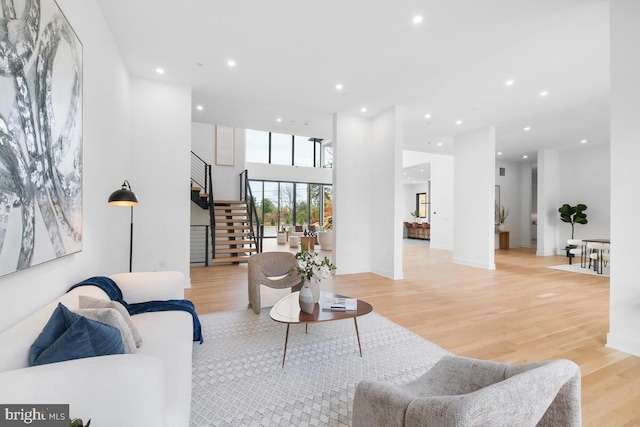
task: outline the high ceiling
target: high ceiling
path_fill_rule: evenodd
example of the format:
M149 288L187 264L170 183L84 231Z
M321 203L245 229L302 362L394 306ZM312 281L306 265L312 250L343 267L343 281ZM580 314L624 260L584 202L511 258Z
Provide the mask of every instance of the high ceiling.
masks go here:
M454 135L482 127L496 125L497 148L504 160L520 160L542 148L568 149L609 142L609 23L608 0L348 0L305 1L301 0L240 0L234 1L188 0L177 2L150 0L98 0L131 75L192 86L193 121L331 139L333 113L372 118L392 105L402 107L404 118L404 149L451 154ZM411 22L418 14L424 18L420 25ZM162 76L156 73L158 66L166 70ZM232 58L236 67L227 65Z

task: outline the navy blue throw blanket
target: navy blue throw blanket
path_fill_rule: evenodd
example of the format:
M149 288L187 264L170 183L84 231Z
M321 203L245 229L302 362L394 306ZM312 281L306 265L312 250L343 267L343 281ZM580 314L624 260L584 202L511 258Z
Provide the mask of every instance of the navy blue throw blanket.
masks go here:
M121 303L128 311L130 315L134 315L147 312L178 310L189 312L192 316L193 322L193 341L199 341L202 345L203 339L200 321L192 302L188 300L179 300L151 301L139 303L129 304L124 301L122 292L115 282L110 278L102 276L97 276L86 279L72 286L67 292L77 287L89 285L99 287L108 295L111 300Z

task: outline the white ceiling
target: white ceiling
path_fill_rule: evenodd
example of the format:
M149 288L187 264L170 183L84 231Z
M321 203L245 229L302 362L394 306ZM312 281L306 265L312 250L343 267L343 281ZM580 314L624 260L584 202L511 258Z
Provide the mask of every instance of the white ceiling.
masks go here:
M132 75L186 85L193 87L193 121L331 139L333 113L371 117L394 105L404 108L404 148L412 150L451 154L454 135L481 127L496 125L497 149L505 160L521 160L524 154L534 158L536 150L547 147L560 149L579 148L583 139L589 144L609 143L609 17L607 0L320 0L241 0L233 1L187 0L180 2L149 0L98 0ZM414 25L411 19L419 13L425 18L421 25ZM230 58L238 63L234 69L226 65ZM165 75L155 74L157 66L166 69ZM513 87L504 85L507 79L514 79ZM343 91L334 89L339 82L344 85ZM543 89L550 93L545 97L538 96Z

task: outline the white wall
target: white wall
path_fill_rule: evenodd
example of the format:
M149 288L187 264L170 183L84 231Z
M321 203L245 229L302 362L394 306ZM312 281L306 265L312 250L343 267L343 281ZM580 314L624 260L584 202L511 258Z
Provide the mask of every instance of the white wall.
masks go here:
M612 259L610 285L610 328L607 338L607 346L640 356L640 285L638 287L637 252L640 230L635 223L634 216L640 209L640 201L638 197L637 174L636 169L640 155L640 92L640 59L636 43L630 43L629 40L640 40L640 3L636 0L617 0L610 2L611 38L611 219Z
M0 278L0 332L63 293L73 284L93 275L105 275L128 270L129 236L129 218L125 209L114 208L106 203L109 194L120 187L131 165L122 162L130 153L129 117L130 113L129 77L108 27L95 0L76 1L70 0L59 0L58 3L83 44L83 77L84 91L83 104L83 251Z
M191 139L191 89L185 86L172 85L133 77L131 81L132 117L132 166L127 176L140 202L134 209L133 271L177 270L189 277L189 228L190 198L189 190L190 170L190 154L188 149Z
M213 194L216 199L231 200L238 200L240 195L239 175L245 170L245 136L244 129L234 128L235 142L234 150L235 156L235 162L234 166L215 165L215 125L192 122L191 127L192 131L191 150L206 162L212 166ZM197 209L202 210L202 209L193 204Z
M372 138L371 124L369 120L334 113L333 122L334 165L333 169L333 213L334 249L332 253L338 274L371 272L371 241L372 243L370 214L372 207L371 194L376 191L371 184L371 151L370 146Z
M282 165L275 165L255 163L246 163L245 166L249 173L250 179L274 181L295 182L301 182L332 185L333 172L331 168L302 167Z
M495 269L494 256L495 221L495 127L484 128L455 137L454 160L454 206L453 261L460 264L489 269Z
M611 189L610 144L603 144L594 146L560 152L560 188L558 209L564 202L574 206L580 203L587 205L587 224L575 224L574 238L610 238L610 233ZM564 248L567 239L571 238L571 225L559 220L559 214L556 209L556 213L559 223L559 240L558 245L559 253L565 254Z

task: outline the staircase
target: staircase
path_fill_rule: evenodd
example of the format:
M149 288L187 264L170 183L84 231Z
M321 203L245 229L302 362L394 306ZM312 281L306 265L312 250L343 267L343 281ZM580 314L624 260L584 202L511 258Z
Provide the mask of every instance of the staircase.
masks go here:
M256 241L256 233L252 225L245 200L215 200L212 195L211 166L192 152L191 183L191 200L203 209L208 210L210 219L210 235L206 238L211 241L212 256L209 260L207 249L206 254L204 262L207 267L210 263L217 264L247 262L251 254L258 252ZM208 240L204 246L209 247Z
M247 262L251 254L257 252L256 246L250 228L246 202L241 200L215 200L213 205L214 227L214 245L213 258L212 262L216 264L234 262Z

